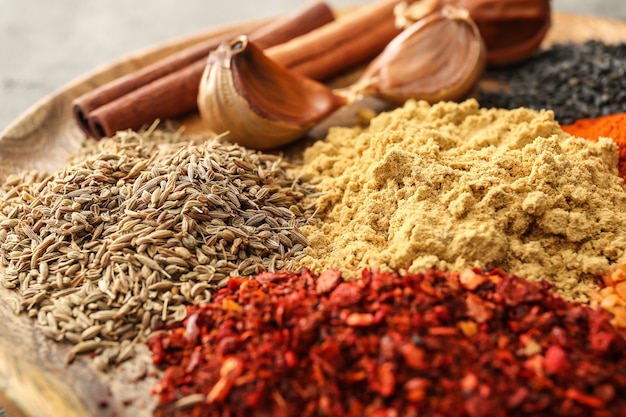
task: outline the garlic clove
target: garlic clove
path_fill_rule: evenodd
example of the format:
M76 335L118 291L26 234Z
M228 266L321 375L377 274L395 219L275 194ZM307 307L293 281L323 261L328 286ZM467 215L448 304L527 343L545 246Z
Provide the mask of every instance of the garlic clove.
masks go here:
M210 54L199 88L198 105L201 117L215 133L224 134L225 138L246 147L261 150L273 149L291 142L301 137L323 119L345 104L346 99L336 94L326 86L313 80L290 71L269 58L245 36L241 36L228 43L224 43Z
M529 56L538 49L551 26L551 11L550 0L446 0L457 7L467 9L481 32L487 49L487 60L489 65L506 65L518 62Z
M401 103L410 98L435 102L443 100L453 101L461 99L473 89L484 71L486 59L485 47L477 27L466 10L446 6L418 20L396 37L376 59L372 61L354 87L354 94L369 95L376 95L389 101Z
M551 9L550 0L418 0L413 3L399 5L396 10L396 21L405 26L424 17L425 13L442 7L446 4L468 10L471 17L477 26L485 44L488 65L507 65L516 63L528 57L539 48L551 26Z
M460 6L467 9L478 27L487 48L487 64L492 65L508 65L516 63L528 57L540 47L552 24L552 13L549 0L455 0Z

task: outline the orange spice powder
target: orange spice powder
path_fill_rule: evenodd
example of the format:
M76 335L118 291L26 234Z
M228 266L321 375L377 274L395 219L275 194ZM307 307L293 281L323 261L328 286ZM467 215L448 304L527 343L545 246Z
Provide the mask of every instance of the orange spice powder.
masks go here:
M626 180L626 113L620 113L594 118L581 119L570 125L561 126L563 130L572 135L595 141L600 137L610 137L618 146L619 159L618 164L619 174ZM597 292L590 292L591 306L601 307L611 312L614 316L612 321L613 325L619 328L626 328L626 265L622 265L603 277L604 288Z
M563 130L568 133L575 136L597 141L599 137L605 137L612 138L614 142L618 145L619 153L619 158L618 167L620 176L626 180L626 113L620 113L594 118L581 119L570 125L561 126Z

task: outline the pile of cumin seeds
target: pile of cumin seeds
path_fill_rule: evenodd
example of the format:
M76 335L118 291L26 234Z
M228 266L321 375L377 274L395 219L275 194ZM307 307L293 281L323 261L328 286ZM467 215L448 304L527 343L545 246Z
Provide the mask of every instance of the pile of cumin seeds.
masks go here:
M18 292L21 303L16 309L36 319L43 333L51 339L73 343L67 358L70 362L78 353L95 352L98 367L103 370L132 356L135 344L161 325L184 320L187 306L210 298L212 291L224 285L230 275L247 276L267 270L289 269L302 254L306 241L298 229L313 215L313 206L305 206L304 199L312 194L313 187L301 178L294 177L287 162L275 155L259 153L216 139L195 143L182 135L155 130L145 133L123 132L85 151L64 169L51 175L32 173L10 177L0 188L0 285Z

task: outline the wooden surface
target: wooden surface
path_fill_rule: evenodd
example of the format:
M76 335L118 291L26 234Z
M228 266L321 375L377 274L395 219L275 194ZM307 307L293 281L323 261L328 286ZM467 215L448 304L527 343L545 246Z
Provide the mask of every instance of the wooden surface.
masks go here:
M4 324L0 336L0 406L4 407L12 417L81 416L150 416L154 401L147 390L156 380L150 377L134 383L134 375L143 364L149 363L149 355L146 348L143 355L125 364L109 375L100 374L92 367L88 359L81 358L66 368L63 358L69 346L51 342L39 333L33 321L24 316L15 316L12 308L16 295L0 287L0 319ZM205 32L144 51L79 79L50 96L44 98L13 123L0 137L0 183L10 174L25 169L54 170L63 166L68 155L76 151L85 138L72 119L70 106L71 100L97 86L155 61L181 47L230 29L230 27ZM544 44L562 41L578 42L590 39L598 39L607 42L626 41L626 22L564 14L555 14L553 25ZM183 121L194 131L202 130L197 117L193 115Z

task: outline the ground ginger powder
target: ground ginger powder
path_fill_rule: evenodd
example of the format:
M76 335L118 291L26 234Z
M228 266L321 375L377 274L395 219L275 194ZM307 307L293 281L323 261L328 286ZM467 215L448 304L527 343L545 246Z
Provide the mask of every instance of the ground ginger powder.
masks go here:
M317 190L324 195L318 199L318 219L303 229L310 243L300 264L318 273L331 266L352 277L363 267L417 271L432 267L448 270L458 270L469 266L486 267L495 266L533 281L544 279L554 283L564 298L585 301L587 288L596 288L595 280L615 263L624 262L626 245L626 194L622 179L617 174L617 146L608 138L595 142L573 137L561 130L551 111L481 109L474 99L457 104L408 101L402 108L377 115L366 128L332 128L324 141L317 142L305 151L302 172L317 178Z

